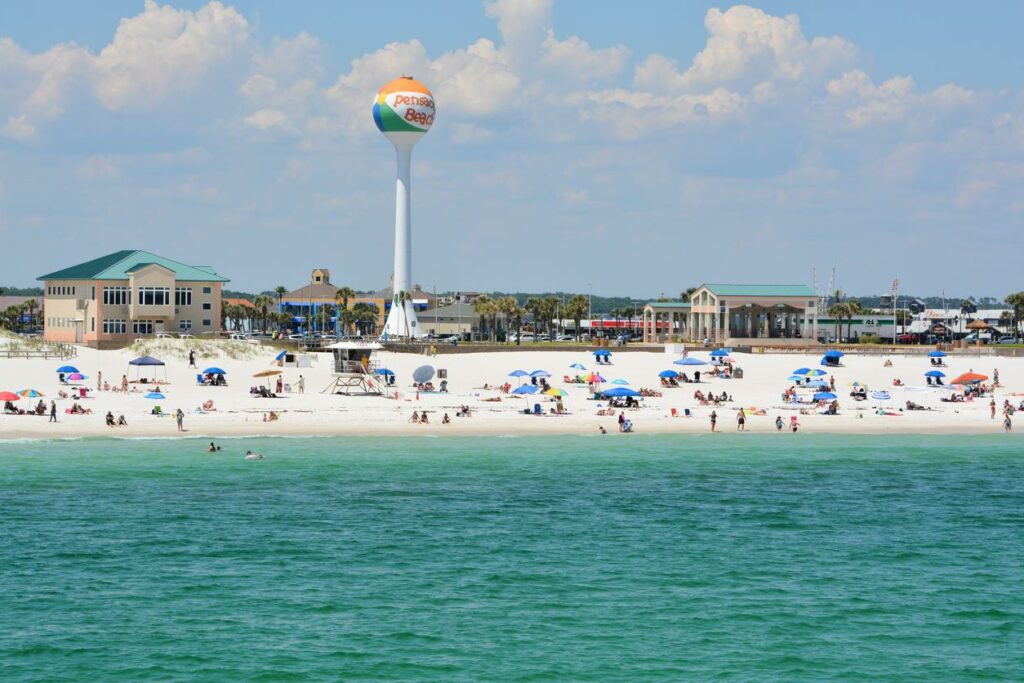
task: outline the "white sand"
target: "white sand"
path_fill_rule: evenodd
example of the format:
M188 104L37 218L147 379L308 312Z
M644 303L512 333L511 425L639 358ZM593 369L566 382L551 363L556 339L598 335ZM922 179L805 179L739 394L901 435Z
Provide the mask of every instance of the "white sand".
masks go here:
M200 370L215 364L228 372L229 387L204 387L195 385L196 370L188 368L185 342L172 342L158 353L167 363L167 400L146 400L141 393L95 392L81 404L92 409L93 415L66 415L72 399L58 399L58 424L48 423L48 417L1 415L0 438L60 438L84 436L177 436L174 418L149 415L156 403L169 413L180 407L185 411L186 436L375 434L380 435L507 434L549 433L592 434L603 424L610 434L618 433L616 416L596 416L597 402L589 400L586 386L563 384L562 377L575 361L597 370L607 379L627 379L632 388L646 387L661 390L657 373L665 369L708 371L709 367L674 367L674 357L660 351L615 353L610 366L596 366L590 353L559 351L468 353L436 356L381 353L378 359L396 372L401 399L323 394L331 379L331 358L324 353L310 369L284 369L284 380L294 386L300 374L305 375L306 394L290 393L279 399L253 398L248 388L263 381L251 375L272 365L273 350L260 350L253 358L209 357L196 360ZM802 432L893 433L1002 432L1001 405L1006 397L1016 406L1024 397L1011 394L1024 391L1024 358L981 358L976 355L947 357L948 379L970 369L991 376L997 366L1003 387L996 391L997 417L990 419L988 399L958 404L941 403L939 391L914 391L891 387L894 376L915 387L925 387L923 373L931 368L923 352L917 356L892 356L894 367L885 369L882 357L847 355L841 368L833 370L841 407L840 416L799 415ZM695 389L732 394L734 402L717 408L719 431L736 431L736 408L764 408L767 416L748 415L747 431L773 433L775 416L782 415L787 424L794 410L783 406L780 395L792 370L802 366L820 368L818 354L733 355L746 374L743 379L713 379L664 391L664 397L643 399L641 409L627 412L637 433L708 432L711 407L701 407L693 397ZM568 391L564 404L570 415L534 417L521 414L522 409L540 401L546 410L554 405L542 397L502 397L500 404L483 401L499 393L480 389L485 383L499 386L511 370L545 369L553 375L549 382ZM0 358L0 390L35 389L44 393L47 404L61 389L55 369L63 363L55 360ZM95 389L98 372L112 384L119 384L133 351L98 351L82 347L77 358L67 361L89 376L83 384ZM854 380L893 393L887 407L895 411L908 399L935 409L882 417L873 413L877 401L855 402L847 396ZM419 395L410 387L412 370L425 363L448 370L449 394ZM103 424L107 410L126 417L129 427L112 429ZM414 410L430 410L431 425L410 424L408 420ZM471 418L455 418L459 404L469 404L474 412ZM672 408L693 410L694 418L670 418ZM209 398L215 402L216 412L200 413L196 409ZM263 423L263 413L272 409L281 415L277 422ZM35 405L38 399L23 399L15 404L24 409ZM451 425L440 424L445 411L452 417ZM707 353L693 352L693 356L707 359Z

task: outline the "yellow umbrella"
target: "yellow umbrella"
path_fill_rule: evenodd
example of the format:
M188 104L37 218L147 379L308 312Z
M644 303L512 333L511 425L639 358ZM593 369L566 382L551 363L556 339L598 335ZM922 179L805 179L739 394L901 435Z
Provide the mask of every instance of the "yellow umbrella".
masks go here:
M268 370L261 371L253 375L253 377L258 378L268 377L282 374L281 370L268 369Z
M556 388L551 388L544 392L547 395L555 397L564 397L569 394L564 389Z

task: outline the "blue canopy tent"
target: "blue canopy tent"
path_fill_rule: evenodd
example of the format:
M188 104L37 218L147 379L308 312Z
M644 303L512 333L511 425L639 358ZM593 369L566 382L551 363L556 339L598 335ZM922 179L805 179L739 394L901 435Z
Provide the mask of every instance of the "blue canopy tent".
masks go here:
M823 355L826 357L841 357L845 355L842 351L838 350L829 350Z
M140 381L140 376L144 368L153 368L153 378L155 381L155 368L163 368L164 382L166 382L166 367L164 362L154 357L146 355L130 361L128 366L135 369L135 382Z
M592 352L598 364L608 364L610 359L611 353L608 349L598 349Z
M673 364L685 366L700 366L707 365L709 362L696 358L690 357L686 357L673 361Z
M933 358L943 358L947 356L945 352L940 350L936 350L928 353L928 357Z
M639 397L641 396L640 392L624 387L619 386L602 391L600 394L607 398L632 397Z

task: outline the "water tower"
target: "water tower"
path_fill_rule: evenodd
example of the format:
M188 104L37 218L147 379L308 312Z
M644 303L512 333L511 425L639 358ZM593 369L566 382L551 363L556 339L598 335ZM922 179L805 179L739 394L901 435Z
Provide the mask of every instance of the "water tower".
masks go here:
M385 326L385 333L390 337L416 337L423 336L418 327L416 314L411 300L403 299L403 294L410 294L412 287L411 260L411 191L410 166L412 149L433 124L435 116L435 102L432 94L423 84L408 76L403 76L382 87L374 100L373 115L377 127L395 146L397 162L394 268L392 302Z

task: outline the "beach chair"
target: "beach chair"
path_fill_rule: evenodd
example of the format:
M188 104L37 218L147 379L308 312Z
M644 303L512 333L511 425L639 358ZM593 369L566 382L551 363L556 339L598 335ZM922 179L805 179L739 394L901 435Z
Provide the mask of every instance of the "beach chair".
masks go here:
M674 406L672 409L671 407L671 417L675 418L679 416L677 410Z
M538 403L534 405L533 414L536 415L543 415L543 411L541 405Z
M694 416L693 415L690 409L685 407L684 412L684 417L685 417L689 418Z

